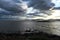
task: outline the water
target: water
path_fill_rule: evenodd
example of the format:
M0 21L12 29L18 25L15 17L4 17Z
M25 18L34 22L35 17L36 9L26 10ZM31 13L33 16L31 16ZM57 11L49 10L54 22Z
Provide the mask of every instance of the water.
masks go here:
M31 30L32 31L36 30L44 32L51 34L60 35L60 21L48 22L43 22L31 21L26 21L28 20L22 21L5 21L7 20L4 21L0 20L0 32L3 33L15 33L20 32L18 31L25 32L27 30Z

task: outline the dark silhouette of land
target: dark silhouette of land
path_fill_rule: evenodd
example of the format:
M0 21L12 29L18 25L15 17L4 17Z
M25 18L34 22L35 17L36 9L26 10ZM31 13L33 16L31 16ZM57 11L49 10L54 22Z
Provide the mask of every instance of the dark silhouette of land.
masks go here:
M0 33L0 40L59 40L60 38L60 36L53 35L41 32L37 33L33 33L27 34L22 35L18 33L19 34L14 33L12 34L8 34Z

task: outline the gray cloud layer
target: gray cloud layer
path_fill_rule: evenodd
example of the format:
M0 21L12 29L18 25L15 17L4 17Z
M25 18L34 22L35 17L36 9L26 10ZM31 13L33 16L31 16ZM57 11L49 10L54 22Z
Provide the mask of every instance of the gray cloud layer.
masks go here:
M30 6L31 6L37 9L49 9L55 5L50 1L52 0L31 0L30 3L29 7Z
M22 2L19 0L0 0L0 9L1 7L0 12L1 13L11 14L12 12L12 14L15 13L20 13L25 11L26 10L22 8ZM3 11L4 11L4 12L3 13Z
M49 1L47 0L37 0L39 1L35 0L22 0L26 2L27 1L29 1L28 5L23 4L22 3L22 1L20 0L0 0L0 14L17 14L15 13L20 14L21 14L25 11L27 10L27 8L25 9L25 6L27 6L32 7L36 9L50 9L52 7L54 6L50 3L50 0ZM23 5L24 5L23 7L22 5ZM47 1L48 1L48 2L47 3Z

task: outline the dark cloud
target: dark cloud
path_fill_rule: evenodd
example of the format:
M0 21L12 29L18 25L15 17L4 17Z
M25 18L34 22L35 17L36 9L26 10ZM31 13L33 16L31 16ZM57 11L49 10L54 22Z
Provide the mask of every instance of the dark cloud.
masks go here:
M31 0L29 6L32 7L36 8L37 9L45 9L43 10L48 9L49 9L54 6L52 2L50 1L52 0L37 0L39 1L35 0Z
M5 10L4 11L6 13L6 11L8 15L10 13L11 15L11 11L13 13L21 13L25 11L25 10L27 10L22 7L23 6L21 1L19 0L0 0L0 8ZM0 10L1 14L3 12L2 10ZM27 6L26 4L25 6ZM1 12L1 11L2 11L2 12Z
M29 11L27 15L28 15L30 16L33 15L33 16L41 16L40 14L43 14L42 16L44 16L46 14L46 15L51 15L51 13L52 11L49 10L51 8L55 5L51 2L51 0L29 0L28 6L29 6L29 8L31 7L31 8L33 8L33 9L31 9L31 11L29 10L30 12ZM36 9L37 11L34 11ZM34 11L34 13L31 12ZM39 11L39 12L38 12Z
M13 15L14 13L15 12L8 11L4 9L0 8L0 16L1 14L4 15Z
M27 7L25 6L33 7L35 9L44 9L44 10L46 9L50 9L52 6L53 8L53 6L50 1L52 0L47 1L49 0L37 0L39 1L35 0L22 0L29 3L27 5L23 2L20 0L0 0L0 6L1 10L0 8L0 14L19 14L17 15L22 14L28 9L24 7Z

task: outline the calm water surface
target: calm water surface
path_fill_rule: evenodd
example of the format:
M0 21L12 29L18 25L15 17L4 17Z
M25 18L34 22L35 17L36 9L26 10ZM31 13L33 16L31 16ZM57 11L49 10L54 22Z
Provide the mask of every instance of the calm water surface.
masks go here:
M55 34L60 35L60 21L47 22L43 22L31 21L0 21L0 32L7 33L14 33L19 31L23 32L27 30L31 30L32 31L36 30L45 32Z

